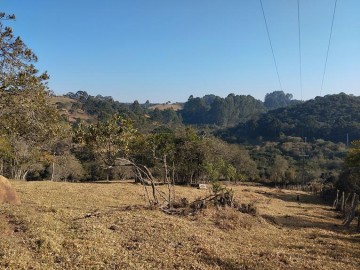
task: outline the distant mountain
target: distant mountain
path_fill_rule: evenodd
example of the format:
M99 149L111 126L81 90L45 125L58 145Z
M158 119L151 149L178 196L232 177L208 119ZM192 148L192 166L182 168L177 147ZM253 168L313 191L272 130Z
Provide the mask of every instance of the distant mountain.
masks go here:
M338 142L346 142L347 134L351 140L360 139L360 97L341 93L334 95L328 95L324 97L318 97L300 104L293 105L288 107L272 110L262 115L258 119L248 121L245 123L241 123L235 127L226 129L217 134L229 141L239 142L256 140L278 140L282 135L300 137L307 137L308 140L317 139L323 139Z

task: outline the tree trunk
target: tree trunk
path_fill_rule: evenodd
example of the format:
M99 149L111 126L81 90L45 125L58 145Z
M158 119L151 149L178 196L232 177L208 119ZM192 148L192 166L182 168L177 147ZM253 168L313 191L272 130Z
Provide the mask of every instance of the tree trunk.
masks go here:
M107 179L105 180L110 181L110 167L108 167L107 170Z
M25 171L21 177L22 180L26 181L26 178L29 171L27 171L29 170Z
M0 175L3 175L4 173L4 161L1 157L0 162Z
M337 190L336 198L333 204L333 207L336 208L337 208L338 203L339 199L339 190Z
M341 212L344 212L345 206L345 192L343 191L341 199Z
M165 174L165 178L168 188L168 195L169 207L171 210L172 206L171 191L171 184L168 177L168 172L167 159L167 155L165 155L164 154L163 159Z
M15 175L15 179L20 180L21 179L22 171L20 170L18 170Z
M52 163L52 168L51 181L54 181L55 169L55 159Z

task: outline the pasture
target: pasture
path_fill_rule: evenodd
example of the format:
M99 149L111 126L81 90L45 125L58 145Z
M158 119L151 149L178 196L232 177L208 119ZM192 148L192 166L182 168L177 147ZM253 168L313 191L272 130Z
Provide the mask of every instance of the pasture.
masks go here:
M0 269L194 269L360 269L360 234L355 233L355 227L345 229L330 206L325 205L317 198L305 193L264 187L239 185L230 187L235 191L235 198L241 203L253 203L257 209L257 216L249 215L230 208L220 209L208 208L195 215L183 216L168 215L157 209L147 209L142 186L131 182L73 183L45 182L29 182L11 181L23 203L19 206L4 204L0 206ZM209 191L186 187L176 187L176 197L186 197L190 200L205 196ZM300 194L300 201L295 200Z

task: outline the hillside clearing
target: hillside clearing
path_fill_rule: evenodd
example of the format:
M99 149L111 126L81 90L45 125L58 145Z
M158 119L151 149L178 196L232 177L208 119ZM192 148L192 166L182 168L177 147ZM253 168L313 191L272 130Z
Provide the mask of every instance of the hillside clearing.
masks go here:
M183 109L183 104L181 103L174 103L172 104L157 104L150 107L149 108L153 110L157 109L162 110L171 109L175 111L177 111Z
M170 216L158 210L145 209L142 186L127 182L101 183L80 183L26 182L12 181L13 185L21 197L22 206L1 205L0 210L0 269L7 269L346 269L360 269L360 235L355 233L353 228L346 230L341 227L341 220L336 218L337 213L332 211L330 207L320 204L318 199L304 193L262 187L242 186L233 186L236 199L243 203L255 203L259 213L256 217L230 209L220 210L206 209L198 215L186 217ZM182 197L194 198L205 195L207 191L184 187L176 187L177 196ZM300 194L300 203L296 201L296 194Z

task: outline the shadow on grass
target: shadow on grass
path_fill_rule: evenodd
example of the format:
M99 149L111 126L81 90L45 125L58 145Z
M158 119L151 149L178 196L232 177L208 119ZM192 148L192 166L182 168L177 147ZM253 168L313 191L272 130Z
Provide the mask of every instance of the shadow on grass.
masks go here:
M200 256L201 260L210 266L215 266L221 268L219 269L236 270L255 269L247 264L249 263L244 264L246 263L243 262L239 262L229 259L216 257L212 255L205 253Z
M292 202L302 204L318 204L327 205L327 204L324 200L317 196L311 194L299 193L295 194L291 194L283 192L280 190L275 190L274 188L273 192L269 192L255 191L257 193L265 196L269 198L273 198L281 200L287 202Z
M313 220L308 219L306 215L302 216L298 215L294 216L287 215L279 216L261 215L266 221L280 229L284 228L289 229L299 229L310 228L326 230L336 232L348 233L351 229L342 226L341 221L337 222ZM317 219L321 219L321 216L316 216ZM312 217L310 214L308 217Z
M337 236L336 239L339 240L351 243L352 244L356 244L360 245L360 236L357 232L357 235L353 235L351 234L342 236L340 235ZM323 234L318 234L317 236L321 238L329 239L333 239L334 237L329 235Z
M81 182L79 183L86 184L103 184L107 185L114 184L123 184L125 183L130 184L128 183L133 184L138 184L134 181L136 180L112 180L108 181L106 180L102 180L100 181L87 181ZM75 181L74 183L76 183Z

